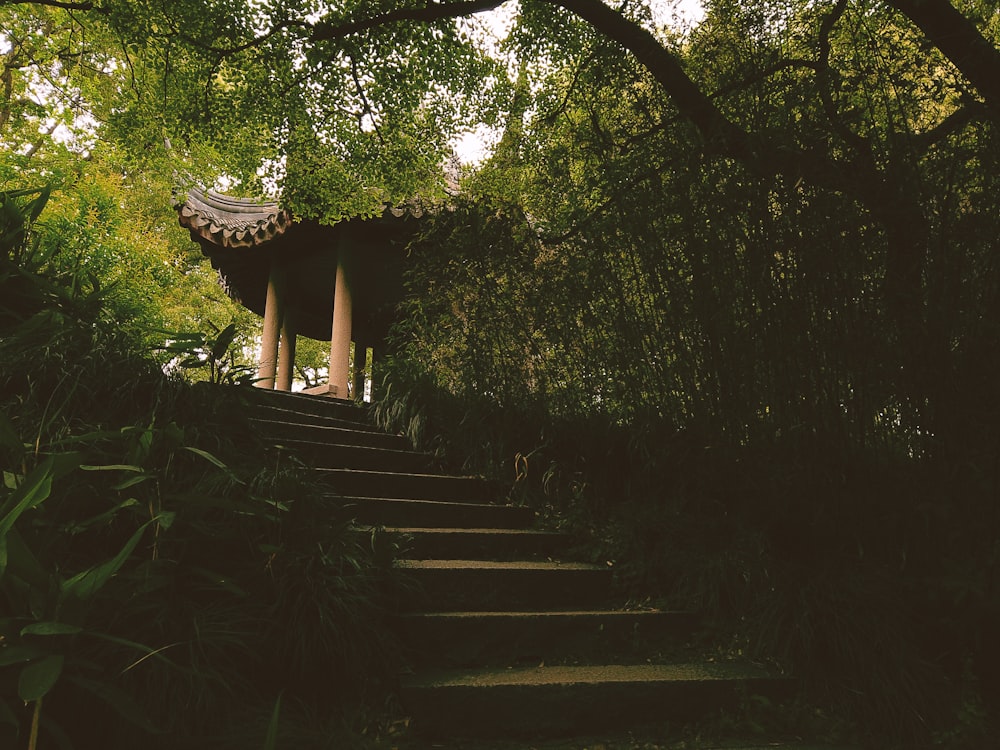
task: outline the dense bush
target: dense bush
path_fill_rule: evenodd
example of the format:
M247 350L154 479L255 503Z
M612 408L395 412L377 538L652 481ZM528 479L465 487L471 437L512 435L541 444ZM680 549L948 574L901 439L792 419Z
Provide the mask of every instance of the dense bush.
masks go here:
M39 217L47 191L0 194L0 406L0 463L4 479L0 502L0 740L3 747L240 747L263 744L272 710L281 696L280 726L303 746L342 747L347 706L381 705L394 672L392 643L381 626L388 561L380 537L359 538L322 501L293 459L258 442L246 418L248 402L239 390L188 384L164 375L156 361L119 330L96 282L53 263L60 247L46 245ZM309 705L334 708L324 720L310 719Z

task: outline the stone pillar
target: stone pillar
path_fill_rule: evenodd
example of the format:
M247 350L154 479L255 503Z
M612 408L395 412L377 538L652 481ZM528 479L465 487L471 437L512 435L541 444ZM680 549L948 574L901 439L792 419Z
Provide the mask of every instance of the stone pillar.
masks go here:
M291 320L291 316L286 313L283 317L280 329L280 344L278 354L276 389L283 391L290 391L293 379L296 344L296 332Z
M284 303L281 286L280 272L276 267L276 261L272 259L266 297L264 319L261 342L261 351L258 366L256 387L274 389L278 355L279 339Z
M352 329L352 293L348 252L342 239L338 248L337 269L336 273L329 370L329 395L341 399L349 399L348 381L350 376L350 349Z

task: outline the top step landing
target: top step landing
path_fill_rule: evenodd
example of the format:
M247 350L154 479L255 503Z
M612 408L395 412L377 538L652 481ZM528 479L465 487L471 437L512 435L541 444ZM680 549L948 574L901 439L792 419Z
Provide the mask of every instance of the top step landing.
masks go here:
M252 388L250 394L251 400L259 405L297 414L341 421L370 427L372 423L369 406L325 396L310 395L299 393Z

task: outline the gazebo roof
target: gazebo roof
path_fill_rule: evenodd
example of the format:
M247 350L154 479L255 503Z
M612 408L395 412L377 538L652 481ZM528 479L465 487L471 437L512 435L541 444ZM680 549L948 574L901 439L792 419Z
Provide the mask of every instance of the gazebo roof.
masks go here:
M289 288L287 308L301 334L321 340L329 338L338 247L350 248L356 288L355 313L358 325L378 336L387 329L402 293L403 248L412 236L420 218L433 211L416 199L401 206L386 206L380 216L349 219L328 227L312 221L297 222L276 202L233 198L214 191L189 187L184 200L175 203L179 221L219 272L221 284L231 298L263 317L267 283L273 259L280 258Z
M252 247L268 242L285 233L292 223L292 216L275 202L258 202L246 199L233 198L211 190L189 189L186 200L177 206L180 224L190 230L193 239L205 241L219 247L228 248Z

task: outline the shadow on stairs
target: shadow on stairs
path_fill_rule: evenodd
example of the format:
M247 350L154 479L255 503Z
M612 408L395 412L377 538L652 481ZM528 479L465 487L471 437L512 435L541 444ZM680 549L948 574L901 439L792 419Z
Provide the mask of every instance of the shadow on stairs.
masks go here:
M634 744L636 727L651 728L655 735L680 737L684 726L726 710L734 711L751 696L777 702L793 694L793 682L751 663L710 661L686 647L698 624L693 613L623 608L610 568L569 559L575 539L538 528L533 510L499 502L497 488L485 479L438 474L430 456L414 451L403 437L380 432L372 423L367 408L322 397L261 391L252 419L265 438L296 452L330 489L330 501L351 507L357 526L381 526L398 541L403 556L394 563L414 582L398 603L397 632L406 649L410 668L401 678L400 698L410 728L392 747L506 748L523 747L663 748L698 745ZM610 733L613 739L593 740L594 735ZM803 750L805 745L765 745Z

